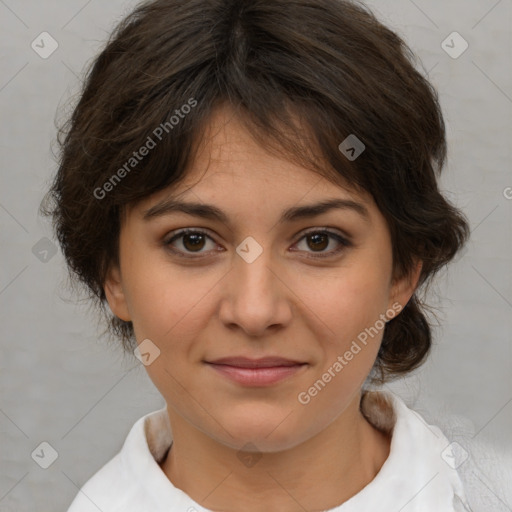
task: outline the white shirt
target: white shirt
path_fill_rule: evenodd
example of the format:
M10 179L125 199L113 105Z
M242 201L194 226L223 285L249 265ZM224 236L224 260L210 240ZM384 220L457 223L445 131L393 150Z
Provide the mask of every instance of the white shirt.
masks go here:
M470 511L465 492L459 475L454 467L455 454L450 443L438 427L427 424L419 414L406 406L402 399L395 394L387 391L375 391L367 393L361 404L361 409L369 421L377 427L392 434L389 455L375 478L359 492L343 504L329 510L329 512L457 512ZM67 512L193 512L212 512L197 503L170 481L157 463L163 458L172 442L172 438L166 406L141 418L133 425L120 452L87 481L73 501Z

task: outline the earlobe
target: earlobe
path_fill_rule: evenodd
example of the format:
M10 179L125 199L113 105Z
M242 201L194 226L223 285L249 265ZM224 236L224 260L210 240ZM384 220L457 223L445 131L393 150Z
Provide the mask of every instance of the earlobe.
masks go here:
M131 316L130 316L124 291L122 284L122 280L120 270L118 266L111 266L108 272L104 285L104 289L108 304L114 315L125 321L131 321Z
M399 312L404 308L416 289L419 281L423 264L422 260L418 260L414 268L409 275L406 275L394 282L390 296L390 302L387 307L395 309L399 306ZM394 303L395 308L392 307Z

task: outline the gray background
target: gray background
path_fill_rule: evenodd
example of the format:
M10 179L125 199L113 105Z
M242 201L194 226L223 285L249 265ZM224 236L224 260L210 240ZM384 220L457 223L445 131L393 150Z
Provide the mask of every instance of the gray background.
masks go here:
M113 26L136 2L85 0L62 1L0 0L1 75L0 80L1 130L0 138L1 164L0 212L1 234L0 297L1 354L0 367L0 511L31 511L66 510L81 485L119 450L131 426L141 416L165 404L138 361L123 356L120 349L100 339L97 318L66 289L66 275L61 251L52 256L52 244L40 239L53 237L47 220L39 218L36 211L56 165L49 147L55 138L54 121L57 107L78 91L81 72L99 50ZM383 21L398 31L420 57L424 68L439 91L447 125L451 153L441 185L450 199L466 213L471 223L472 237L466 251L439 279L437 305L442 326L436 330L436 343L430 361L411 377L390 386L426 417L453 414L466 418L466 428L499 450L511 452L512 392L512 198L511 156L512 78L511 67L512 2L508 0L462 1L391 0L368 2ZM451 32L459 31L470 47L457 59L451 58L440 45ZM31 43L42 31L48 31L60 46L45 60L31 48ZM45 440L58 452L58 459L45 471L33 459L30 454ZM480 480L490 487L492 483L481 473Z

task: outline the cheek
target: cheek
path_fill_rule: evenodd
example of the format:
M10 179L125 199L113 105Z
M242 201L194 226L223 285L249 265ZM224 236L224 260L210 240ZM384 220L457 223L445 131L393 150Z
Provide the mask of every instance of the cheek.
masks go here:
M324 321L333 333L340 333L345 341L347 336L356 336L366 328L372 326L387 309L390 290L389 286L390 270L380 262L372 260L367 263L361 259L360 264L341 270L338 277L329 280L312 296L310 306Z
M210 279L193 278L189 275L173 272L168 269L167 273L160 273L155 270L153 273L145 272L141 279L133 281L129 292L132 317L135 331L138 335L137 340L141 336L172 343L175 336L184 337L189 337L188 331L197 325L197 319L201 314L206 302L205 298L215 282Z
M379 260L371 255L361 255L356 264L345 267L320 287L309 286L310 291L308 309L321 319L325 336L318 337L322 347L321 363L318 370L319 386L326 385L321 393L322 397L316 401L321 410L320 404L326 404L330 401L341 404L345 400L364 382L374 363L382 340L385 324L380 316L386 313L388 305L390 271L391 260Z
M322 349L319 353L318 365L312 377L300 391L297 400L308 414L314 416L321 423L328 424L342 411L360 389L374 364L381 344L385 323L380 317L387 310L387 276L375 269L371 271L353 272L328 283L316 295L310 296L310 310L318 313L326 329L321 328L325 336L317 336Z
M123 262L123 274L129 277L125 280L125 296L132 320L137 339L149 338L162 339L173 330L181 330L189 321L189 316L213 286L213 276L209 273L190 267L180 267L170 261L168 256L163 248L133 247L130 252L126 251L127 256Z

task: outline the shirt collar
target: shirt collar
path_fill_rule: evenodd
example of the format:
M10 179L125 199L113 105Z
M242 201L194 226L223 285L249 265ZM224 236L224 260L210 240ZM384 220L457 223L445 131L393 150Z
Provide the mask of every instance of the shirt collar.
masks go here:
M450 512L468 510L464 491L458 472L450 466L449 461L453 455L449 442L438 427L427 424L420 414L408 408L399 396L388 391L365 391L361 401L361 411L370 422L379 429L392 435L389 456L374 479L358 493L340 506L333 508L328 512L359 512L363 510L378 510L408 512L423 512L427 511ZM158 465L167 452L172 442L172 433L166 406L139 419L130 432L121 453L126 468L135 473L132 477L147 488L148 495L158 498L158 504L167 503L167 510L185 510L193 505L199 512L212 512L194 501L185 493L173 485Z

